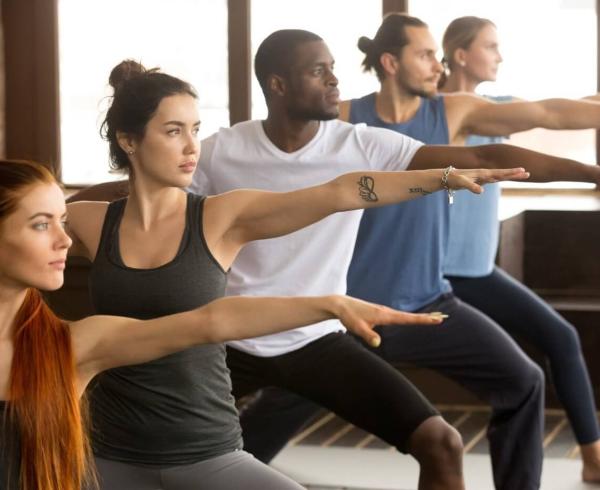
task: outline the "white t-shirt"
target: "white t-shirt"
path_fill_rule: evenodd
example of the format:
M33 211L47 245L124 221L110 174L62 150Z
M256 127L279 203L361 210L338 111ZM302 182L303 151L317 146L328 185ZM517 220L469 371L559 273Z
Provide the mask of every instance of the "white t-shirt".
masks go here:
M241 188L251 188L274 191L289 191L323 183L349 172L365 170L391 171L405 169L422 143L390 130L332 120L320 123L319 130L313 139L298 151L287 153L276 147L265 134L261 121L247 121L223 129L201 142L201 156L191 189L194 193L211 195ZM229 274L226 295L271 296L275 295L302 296L346 294L346 275L354 247L362 210L337 213L303 229L282 237L251 242L244 247L236 259ZM312 325L258 338L229 342L232 347L256 356L270 357L296 350L316 339L332 332L346 330L338 320L329 320Z

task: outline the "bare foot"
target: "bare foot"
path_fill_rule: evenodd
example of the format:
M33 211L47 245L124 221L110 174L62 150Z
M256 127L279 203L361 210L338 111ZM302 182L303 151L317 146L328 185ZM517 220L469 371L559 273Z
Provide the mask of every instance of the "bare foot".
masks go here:
M582 475L582 479L584 482L591 483L600 484L600 439L592 443L583 445L580 446L583 464Z

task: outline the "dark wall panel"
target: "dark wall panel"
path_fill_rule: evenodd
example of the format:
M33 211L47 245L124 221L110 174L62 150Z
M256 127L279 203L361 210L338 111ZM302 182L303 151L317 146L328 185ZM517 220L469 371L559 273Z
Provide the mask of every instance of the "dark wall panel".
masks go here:
M60 147L59 136L60 130L59 105L57 0L3 0L2 5L6 76L6 153L8 158L24 158L37 160L56 166L60 161Z

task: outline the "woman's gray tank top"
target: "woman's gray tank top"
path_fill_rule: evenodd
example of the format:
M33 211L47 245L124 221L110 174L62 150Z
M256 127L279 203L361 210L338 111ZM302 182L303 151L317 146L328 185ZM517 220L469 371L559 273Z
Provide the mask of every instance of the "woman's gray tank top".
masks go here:
M222 344L198 346L143 364L112 369L97 376L89 390L92 428L92 445L96 455L108 459L137 464L161 467L189 464L241 448L241 431ZM96 313L147 319L193 309L224 295L226 274L208 250L202 231L203 197L188 193L185 229L177 255L171 262L154 269L136 269L128 267L122 261L119 249L119 227L127 199L112 202L108 207L97 254L91 269L89 281L91 298Z

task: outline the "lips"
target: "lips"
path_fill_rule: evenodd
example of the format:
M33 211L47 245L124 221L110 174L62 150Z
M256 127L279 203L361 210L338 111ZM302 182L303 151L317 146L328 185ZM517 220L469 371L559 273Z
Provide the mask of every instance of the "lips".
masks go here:
M192 172L195 170L196 166L196 162L185 162L185 163L179 166L179 168L183 170L185 172Z
M333 90L326 93L326 99L331 101L335 101L335 102L339 101L340 92L336 89L337 90Z
M65 259L61 259L59 260L53 261L48 264L53 268L57 270L64 270L66 266L66 261Z

